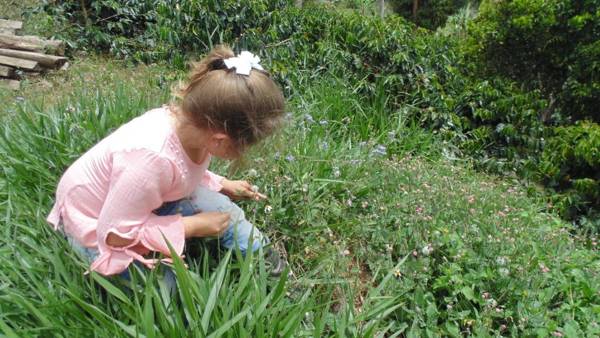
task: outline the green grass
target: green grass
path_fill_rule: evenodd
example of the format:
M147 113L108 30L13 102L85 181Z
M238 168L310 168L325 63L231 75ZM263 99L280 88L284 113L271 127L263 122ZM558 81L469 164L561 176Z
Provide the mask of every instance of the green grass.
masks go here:
M84 264L44 222L60 175L77 157L121 123L168 100L169 82L181 75L162 67L131 67L108 60L91 59L58 76L55 88L44 92L36 83L26 84L23 92L0 97L3 121L0 142L1 186L0 213L4 219L0 244L0 329L6 336L169 336L224 336L228 337L305 336L369 337L378 336L458 336L471 333L480 336L547 336L557 331L567 336L597 336L600 332L600 259L594 238L572 235L569 225L544 212L542 202L529 197L517 181L476 173L465 160L446 160L447 145L428 132L413 127L401 111L389 111L383 89L372 98L358 96L340 80L327 79L310 85L289 100L290 120L288 127L268 142L251 151L239 167L216 161L214 171L252 180L271 198L263 203L242 203L248 217L287 251L294 275L277 280L267 278L261 258L243 259L209 251L209 246L200 245L187 271L176 261L180 289L173 297L166 292L161 271L135 270L133 288L95 274L83 276Z

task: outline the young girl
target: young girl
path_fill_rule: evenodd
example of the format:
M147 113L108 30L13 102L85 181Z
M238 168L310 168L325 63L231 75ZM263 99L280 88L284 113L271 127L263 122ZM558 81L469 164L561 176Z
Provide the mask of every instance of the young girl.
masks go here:
M258 200L266 198L245 181L231 181L207 170L212 156L227 159L237 159L247 148L269 135L279 126L284 110L284 98L279 88L259 64L259 59L247 51L236 57L228 47L219 46L193 68L188 83L178 92L179 102L149 111L125 124L94 146L71 165L62 176L57 189L55 203L47 219L55 228L63 232L72 246L91 262L90 269L105 275L127 273L126 269L135 260L153 268L157 260L144 257L151 252L157 252L170 256L167 240L178 255L182 254L186 239L197 237L219 237L223 246L229 249L238 247L244 255L247 250L255 251L270 241L245 219L244 212L228 198L250 198ZM268 256L272 266L271 274L278 275L286 264L271 250Z

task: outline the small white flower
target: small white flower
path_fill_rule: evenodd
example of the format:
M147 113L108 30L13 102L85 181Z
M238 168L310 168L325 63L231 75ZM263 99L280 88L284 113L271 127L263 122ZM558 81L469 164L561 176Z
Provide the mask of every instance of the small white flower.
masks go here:
M253 169L249 169L251 170L248 170L248 176L253 177L257 177L258 175L258 174L257 170Z
M253 185L251 188L251 189L253 192L257 192L259 191L259 187L257 185Z
M272 206L268 205L266 207L265 205L264 212L268 214L272 212L273 209Z
M504 276L508 276L510 273L510 271L506 268L501 268L498 270L500 274Z
M505 266L507 264L508 260L506 257L500 256L501 257L497 257L496 262L499 266Z
M333 175L336 179L337 178L341 176L341 172L339 168L338 167L334 167L333 170Z
M428 244L421 249L421 253L426 256L430 255L433 251L433 248L431 244Z

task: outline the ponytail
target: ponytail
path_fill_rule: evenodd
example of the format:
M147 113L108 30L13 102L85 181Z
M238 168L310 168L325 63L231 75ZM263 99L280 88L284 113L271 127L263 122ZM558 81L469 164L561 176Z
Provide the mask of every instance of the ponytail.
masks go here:
M198 83L203 79L208 72L215 70L228 70L223 60L234 56L234 52L228 47L223 45L219 45L210 51L208 55L198 62L192 63L191 71L186 85L180 87L176 92L176 97L182 98L189 93L195 86Z

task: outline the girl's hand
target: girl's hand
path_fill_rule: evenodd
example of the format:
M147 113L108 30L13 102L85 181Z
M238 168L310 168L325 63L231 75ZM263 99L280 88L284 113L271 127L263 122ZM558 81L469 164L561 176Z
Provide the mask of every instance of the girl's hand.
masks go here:
M224 194L228 196L232 199L253 199L258 201L263 200L267 198L267 196L258 192L257 186L253 186L247 181L242 180L232 181L224 178L221 182L222 187L224 188L220 191Z
M202 212L191 216L187 216L182 218L184 225L186 238L195 237L217 237L224 233L228 227L230 218L230 214L225 212Z

